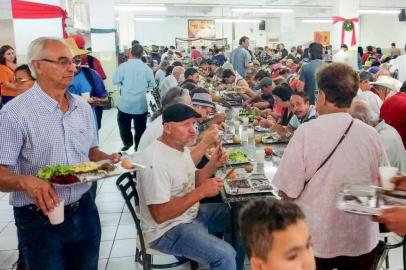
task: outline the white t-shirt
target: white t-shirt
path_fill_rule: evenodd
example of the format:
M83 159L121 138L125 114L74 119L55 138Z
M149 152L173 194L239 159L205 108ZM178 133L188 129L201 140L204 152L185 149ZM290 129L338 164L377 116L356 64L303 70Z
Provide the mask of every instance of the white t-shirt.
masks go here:
M149 124L141 137L140 141L138 145L138 151L142 151L161 136L163 132L162 115L161 115L155 119Z
M148 205L167 203L174 198L183 196L195 189L195 176L196 168L191 157L188 147L182 152L170 147L158 140L156 140L146 148L141 157L147 168L137 173L137 187L140 203L141 226L147 243L150 243L159 238L165 233L177 225L193 222L197 215L199 207L199 202L177 217L159 224L155 222L150 213Z
M161 80L159 88L161 96L163 96L167 90L171 89L170 88L178 86L178 82L175 77L171 74Z
M406 79L406 55L400 55L395 59L390 61L391 66L390 71L393 72L397 69L398 71L398 80L402 82L404 82Z
M307 122L316 118L317 114L315 105L310 105L309 110L306 115L303 119L299 119L296 115L293 115L293 116L289 122L289 126L294 129L297 129L302 123Z
M370 91L363 91L360 89L359 89L356 96L353 100L354 101L361 100L366 101L374 112L379 116L380 114L380 109L383 103L379 96L374 93Z
M381 141L384 147L391 166L398 167L401 172L406 172L406 151L401 138L398 132L391 126L387 124L382 120L379 124L374 127L378 133Z
M165 77L165 73L162 69L158 69L155 74L155 80L159 85L161 82Z
M337 52L337 53L333 55L333 62L340 63L344 63L348 64L349 58L349 54L345 51L341 49Z

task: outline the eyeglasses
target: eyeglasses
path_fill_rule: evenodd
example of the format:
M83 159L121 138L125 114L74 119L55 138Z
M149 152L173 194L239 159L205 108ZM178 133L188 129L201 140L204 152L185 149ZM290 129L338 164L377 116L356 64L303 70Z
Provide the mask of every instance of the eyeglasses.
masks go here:
M45 59L41 59L37 61L43 61L51 63L62 66L63 67L68 67L72 65L76 65L77 60L66 58L61 58L57 60Z

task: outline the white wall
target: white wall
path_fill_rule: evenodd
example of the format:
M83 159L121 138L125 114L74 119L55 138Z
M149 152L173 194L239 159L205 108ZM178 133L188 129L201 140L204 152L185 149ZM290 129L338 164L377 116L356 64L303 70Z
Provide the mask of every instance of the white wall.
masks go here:
M12 20L10 19L8 20L0 20L0 46L5 45L9 45L15 48L15 46L13 30Z

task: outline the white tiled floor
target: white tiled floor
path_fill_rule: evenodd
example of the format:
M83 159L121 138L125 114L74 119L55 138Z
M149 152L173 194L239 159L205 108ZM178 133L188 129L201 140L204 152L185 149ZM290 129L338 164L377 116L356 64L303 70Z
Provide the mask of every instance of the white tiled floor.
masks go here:
M104 270L134 270L143 268L134 262L136 235L134 224L115 185L115 179L110 179L99 182L98 193L96 201L99 210L102 227L102 239L100 251L99 269ZM16 231L12 212L12 208L8 204L8 194L0 192L0 270L9 269L16 260L18 256ZM107 152L118 152L122 146L118 131L116 120L116 110L105 111L103 118L103 126L100 133L100 139L101 149ZM390 251L390 270L396 270L403 269L402 262L402 254L401 249ZM173 257L169 256L158 257L154 258L154 262L169 262L173 261ZM175 268L176 269L187 269L187 266ZM247 265L246 269L250 269Z

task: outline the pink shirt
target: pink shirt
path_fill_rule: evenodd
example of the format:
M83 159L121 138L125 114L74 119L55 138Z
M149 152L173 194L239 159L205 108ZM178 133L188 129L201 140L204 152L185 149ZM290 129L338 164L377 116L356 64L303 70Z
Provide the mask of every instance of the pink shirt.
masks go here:
M295 202L302 208L306 216L307 223L310 228L315 256L321 258L331 258L339 256L358 256L370 252L378 243L379 230L378 223L372 222L370 217L345 213L336 208L338 194L343 183L364 184L374 184L378 174L378 167L388 162L377 133L373 128L355 119L353 124L347 136L342 142L328 162L314 175L316 170L334 148L351 122L351 116L345 112L318 116L315 120L302 124L295 132L285 151L277 172L273 180L273 184L292 198L296 198ZM301 193L305 182L313 176L311 180L300 197L296 197Z

